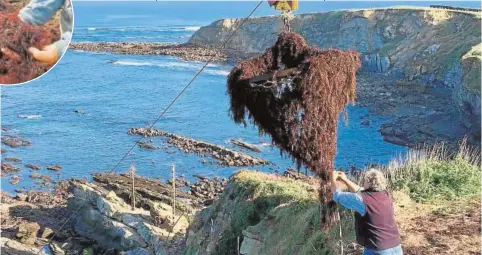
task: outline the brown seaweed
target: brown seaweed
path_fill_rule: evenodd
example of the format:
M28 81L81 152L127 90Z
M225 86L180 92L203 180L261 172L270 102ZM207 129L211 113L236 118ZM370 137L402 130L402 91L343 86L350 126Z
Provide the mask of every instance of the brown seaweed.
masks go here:
M320 191L320 201L325 205L322 214L322 225L326 230L336 222L330 187L330 173L333 171L337 145L337 129L340 112L344 111L349 102L353 103L356 97L356 73L360 66L359 53L352 51L343 51L335 49L324 50L308 46L305 40L297 33L283 32L279 37L276 43L262 55L240 62L232 70L228 77L227 86L231 104L230 109L231 116L235 122L245 124L248 119L259 128L260 133L271 135L273 144L280 148L281 153L289 156L297 163L298 167L303 166L319 175L322 180ZM249 78L278 71L287 68L298 68L299 73L290 77L279 80L275 79L260 85L251 84Z

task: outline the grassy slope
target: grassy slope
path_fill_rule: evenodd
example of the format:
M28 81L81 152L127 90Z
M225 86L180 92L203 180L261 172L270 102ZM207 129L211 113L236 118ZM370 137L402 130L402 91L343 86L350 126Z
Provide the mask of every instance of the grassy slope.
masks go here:
M480 178L479 163L480 153L471 152L465 149L455 156L446 155L443 148L437 148L423 153L411 153L407 159L392 162L385 171L390 180L395 204L396 217L407 254L452 254L457 251L463 251L465 255L480 248L480 213L477 213L480 203ZM229 220L225 221L224 225L214 220L214 226L222 228L219 234L220 238L215 252L202 254L235 254L237 237L250 236L253 241L240 247L253 254L331 254L339 252L339 236L340 226L335 226L327 235L320 230L319 217L319 206L316 189L317 180L307 183L286 178L252 171L240 171L231 177L230 187L221 199L205 212L205 221L215 218L222 207L223 215L229 215ZM359 247L354 246L353 217L351 212L341 210L343 242L345 254L359 254ZM197 251L203 251L206 247L191 246L187 254L193 254Z

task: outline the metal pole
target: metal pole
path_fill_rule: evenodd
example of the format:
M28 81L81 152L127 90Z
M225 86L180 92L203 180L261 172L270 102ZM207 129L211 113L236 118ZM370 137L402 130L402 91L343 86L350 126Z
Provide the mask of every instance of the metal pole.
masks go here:
M131 163L130 171L131 173L132 181L132 185L131 202L131 209L134 210L135 210L135 173L136 169L134 165L134 163Z
M172 178L173 194L173 199L172 203L173 213L173 218L175 217L175 213L176 199L176 185L175 170L175 166L173 163L171 167L172 174Z

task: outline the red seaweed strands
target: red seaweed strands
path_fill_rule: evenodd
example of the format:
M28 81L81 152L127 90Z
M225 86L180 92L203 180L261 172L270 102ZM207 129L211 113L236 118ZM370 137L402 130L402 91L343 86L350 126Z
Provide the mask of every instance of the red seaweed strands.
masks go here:
M0 1L0 48L4 48L7 51L4 53L0 52L0 84L13 84L25 82L34 79L47 71L53 66L49 64L44 64L34 60L28 52L29 47L41 48L55 41L59 34L54 30L43 27L37 27L28 25L19 20L18 15L18 11L12 6L1 0Z
M258 127L260 132L271 136L273 143L296 162L299 167L303 166L319 175L322 180L320 191L320 202L325 205L322 214L322 225L326 230L336 222L330 189L330 174L333 170L337 144L337 130L339 114L344 111L349 102L353 103L356 97L356 73L360 66L359 53L352 51L343 51L335 49L323 50L309 46L299 34L284 32L279 37L275 45L268 49L263 55L239 62L237 66L233 68L228 78L227 87L231 102L230 110L231 116L236 123L246 124L246 118ZM261 86L250 84L249 78L281 70L287 68L298 68L299 73L288 78L266 82Z

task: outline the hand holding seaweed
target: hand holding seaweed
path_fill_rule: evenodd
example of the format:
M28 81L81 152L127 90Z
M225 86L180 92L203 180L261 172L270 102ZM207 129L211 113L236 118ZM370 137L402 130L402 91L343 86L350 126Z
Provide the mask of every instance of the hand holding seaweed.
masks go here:
M46 64L36 61L28 50L30 47L41 48L54 42L58 37L58 33L54 30L42 27L36 27L25 24L18 18L18 11L12 6L6 3L2 0L0 3L0 49L0 84L13 84L25 82L34 79L47 71L52 67L52 63Z

